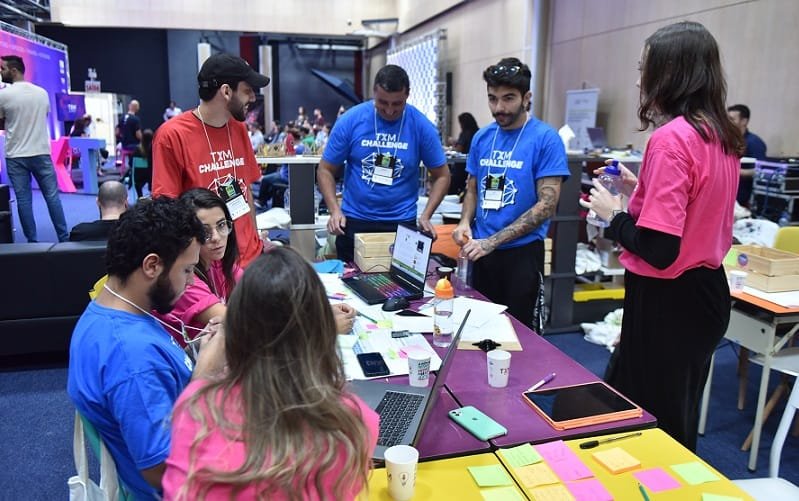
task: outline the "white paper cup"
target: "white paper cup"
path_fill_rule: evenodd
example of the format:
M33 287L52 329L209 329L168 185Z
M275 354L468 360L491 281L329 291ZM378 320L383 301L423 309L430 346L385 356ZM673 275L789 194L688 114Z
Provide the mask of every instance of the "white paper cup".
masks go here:
M747 272L738 270L732 270L729 275L729 280L730 290L734 292L739 292L743 291L747 275Z
M431 359L431 355L429 353L422 350L412 350L407 353L409 368L409 385L416 387L427 387L429 382L429 375Z
M487 353L488 378L488 382L490 386L499 388L506 387L508 383L511 354L509 351L495 349Z
M419 453L414 447L406 445L398 445L387 448L384 453L387 476L387 481L388 491L391 498L396 501L408 501L413 497L415 485L417 468Z

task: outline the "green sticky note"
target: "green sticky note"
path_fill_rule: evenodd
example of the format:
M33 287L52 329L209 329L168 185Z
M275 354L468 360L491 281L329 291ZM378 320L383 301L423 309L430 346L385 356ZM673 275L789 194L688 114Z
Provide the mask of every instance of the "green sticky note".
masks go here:
M513 487L500 487L498 488L481 490L480 492L484 500L489 501L524 501L524 499L518 491Z
M742 501L742 498L730 496L716 494L708 493L702 493L702 501Z
M533 447L529 444L525 444L511 448L500 449L499 452L507 461L510 466L514 468L517 468L540 462L542 459Z
M740 250L731 248L726 255L723 260L723 264L726 268L733 269L738 268L738 264L737 261Z
M697 485L708 482L719 480L719 477L700 462L696 461L681 464L673 465L670 467L689 484L692 485Z
M467 468L479 487L509 486L514 483L504 468L500 465L488 465L486 466L472 466Z
M380 320L377 322L377 326L382 329L390 329L394 326L392 320Z

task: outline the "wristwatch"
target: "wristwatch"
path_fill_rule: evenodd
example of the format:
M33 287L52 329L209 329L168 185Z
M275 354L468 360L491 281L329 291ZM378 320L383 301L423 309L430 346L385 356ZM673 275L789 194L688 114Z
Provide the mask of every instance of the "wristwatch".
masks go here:
M624 213L625 211L621 209L613 209L611 213L611 215L608 221L610 224L616 216L621 213Z

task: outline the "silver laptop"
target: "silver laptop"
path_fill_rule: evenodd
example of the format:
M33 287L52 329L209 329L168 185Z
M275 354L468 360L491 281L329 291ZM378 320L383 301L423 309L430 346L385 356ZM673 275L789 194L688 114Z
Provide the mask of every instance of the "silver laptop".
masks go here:
M469 310L460 325L444 357L432 387L423 388L371 380L356 380L349 383L349 391L361 398L368 406L378 413L380 425L377 446L373 454L373 459L384 460L384 453L387 448L396 445L416 445L420 437L422 428L433 407L443 386L459 341L461 333L472 310Z

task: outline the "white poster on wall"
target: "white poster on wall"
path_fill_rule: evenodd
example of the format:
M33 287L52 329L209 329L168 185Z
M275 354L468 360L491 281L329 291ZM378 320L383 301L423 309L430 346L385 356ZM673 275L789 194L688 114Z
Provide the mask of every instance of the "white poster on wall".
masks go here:
M569 150L581 150L592 147L586 128L595 127L598 104L599 88L593 89L568 90L566 98L566 110L565 112L566 122L575 133L575 138L569 142Z

